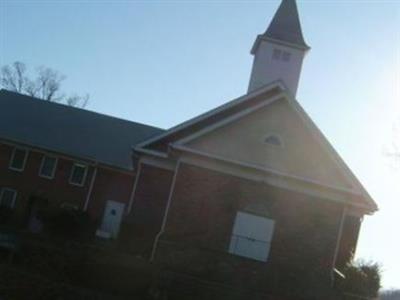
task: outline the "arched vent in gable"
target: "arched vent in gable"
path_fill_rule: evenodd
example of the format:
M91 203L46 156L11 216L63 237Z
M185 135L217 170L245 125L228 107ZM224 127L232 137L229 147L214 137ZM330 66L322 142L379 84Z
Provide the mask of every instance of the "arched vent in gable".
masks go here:
M264 140L265 143L268 144L275 146L276 146L280 147L284 145L283 144L282 140L278 135L273 134L266 136L266 138Z

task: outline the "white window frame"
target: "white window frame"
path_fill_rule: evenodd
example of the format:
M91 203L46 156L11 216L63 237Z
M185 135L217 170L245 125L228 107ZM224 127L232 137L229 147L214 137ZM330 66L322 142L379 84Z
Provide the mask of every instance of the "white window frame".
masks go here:
M17 196L17 190L10 188L1 188L0 191L0 207L3 199L3 195L5 191L13 192L14 194L13 201L12 199L12 204L10 208L12 209L14 208Z
M14 171L23 172L25 168L28 156L29 150L25 148L19 147L14 147L11 158L9 162L9 169L13 170ZM17 150L21 150L25 152L25 154L23 164L21 168L17 168L12 166L13 160L14 162L15 154Z
M44 154L42 158L41 164L39 170L39 176L45 178L49 179L53 179L55 176L56 171L58 163L58 157ZM44 166L44 162L46 158L54 158L55 160L55 162L54 167L50 176L48 176L44 174L42 174L43 166Z
M74 163L71 169L71 171L69 179L69 184L77 186L84 186L86 179L88 171L88 165L87 165L83 163ZM72 182L72 178L74 171L76 167L81 167L85 168L85 171L83 176L82 181L83 182L79 183Z
M270 218L266 216L256 214L246 211L237 211L234 221L230 238L230 242L228 250L230 254L238 256L247 259L249 259L261 262L268 262L271 250L272 240L274 235L275 227L275 220ZM265 240L261 239L262 238L257 239L253 236L258 235L253 232L246 236L240 234L239 236L236 229L237 229L237 222L240 215L244 216L265 219L261 222L267 222L264 224L270 224L270 236L265 236ZM265 244L265 249L261 248L266 253L252 253L251 249L255 249L252 247L248 248L248 250L242 251L247 248L243 248L243 242L246 243L246 242L259 243L252 246L256 246ZM237 248L237 244L240 242L242 245L242 247ZM247 224L242 230L246 231L249 228L246 229ZM244 224L243 219L242 220L242 224Z

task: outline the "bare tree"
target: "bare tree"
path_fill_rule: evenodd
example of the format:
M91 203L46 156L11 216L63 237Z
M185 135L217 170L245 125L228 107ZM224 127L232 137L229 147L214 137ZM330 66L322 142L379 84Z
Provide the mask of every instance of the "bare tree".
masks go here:
M75 94L72 95L67 97L65 100L68 105L76 107L77 106L84 107L88 104L89 98L89 94L85 94L84 96L79 96Z
M1 84L4 88L21 93L25 91L28 84L28 78L25 76L26 72L26 67L24 63L17 61L10 65L6 65L1 68Z
M27 74L27 68L24 63L17 61L12 64L3 66L0 72L0 83L2 87L8 90L13 91L42 99L48 101L59 102L63 102L71 106L85 107L87 104L89 99L89 95L80 96L76 94L68 96L64 93L61 92L61 85L66 77L57 71L50 68L41 66L36 69L36 77L32 80Z

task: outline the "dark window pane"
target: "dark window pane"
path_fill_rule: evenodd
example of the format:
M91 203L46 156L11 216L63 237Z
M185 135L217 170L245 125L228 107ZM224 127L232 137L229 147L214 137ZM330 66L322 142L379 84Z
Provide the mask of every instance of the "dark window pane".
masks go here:
M0 204L0 206L3 206L12 208L14 203L14 200L16 195L16 191L14 190L7 189L3 189L1 193Z
M282 56L282 60L285 61L289 61L290 60L291 54L288 52L283 52Z
M27 154L26 150L20 149L15 149L13 154L12 159L10 166L11 168L19 170L23 170L25 162L26 154Z
M282 51L278 49L274 49L273 52L273 59L278 60L281 58L282 52Z
M70 182L75 184L79 184L79 185L83 184L84 179L86 171L86 167L84 166L78 165L74 165L72 171Z
M268 136L265 140L266 143L271 144L277 146L281 146L282 143L279 137L274 135L270 135L272 136Z
M41 169L40 174L42 176L49 177L53 177L56 165L56 158L52 157L44 157L43 160Z

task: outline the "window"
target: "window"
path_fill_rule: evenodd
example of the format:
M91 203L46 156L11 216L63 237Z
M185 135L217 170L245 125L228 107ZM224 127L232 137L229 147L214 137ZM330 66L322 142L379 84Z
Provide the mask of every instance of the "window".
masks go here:
M278 60L280 60L282 55L282 50L276 49L274 49L273 52L273 59Z
M39 173L39 176L51 179L54 178L55 173L56 169L57 162L57 158L48 156L43 156L41 165Z
M13 208L15 204L17 193L15 190L7 188L3 188L1 189L0 190L0 206L3 207Z
M291 57L291 53L287 51L285 51L278 49L273 49L273 53L272 56L274 60L279 60L287 62L289 61Z
M274 228L274 221L265 217L243 212L238 212L235 221L233 229L229 248L229 252L236 255L266 262L269 254Z
M281 138L277 135L273 134L269 135L264 139L265 144L266 143L275 146L279 146L279 147L283 145Z
M87 166L82 164L75 163L72 168L72 169L69 182L74 185L76 185L83 186L86 176L87 170Z
M25 167L26 162L28 153L27 154L27 150L19 148L14 148L11 159L10 163L9 168L16 171L23 171Z
M284 51L282 55L282 60L286 62L290 60L291 54L288 52Z

